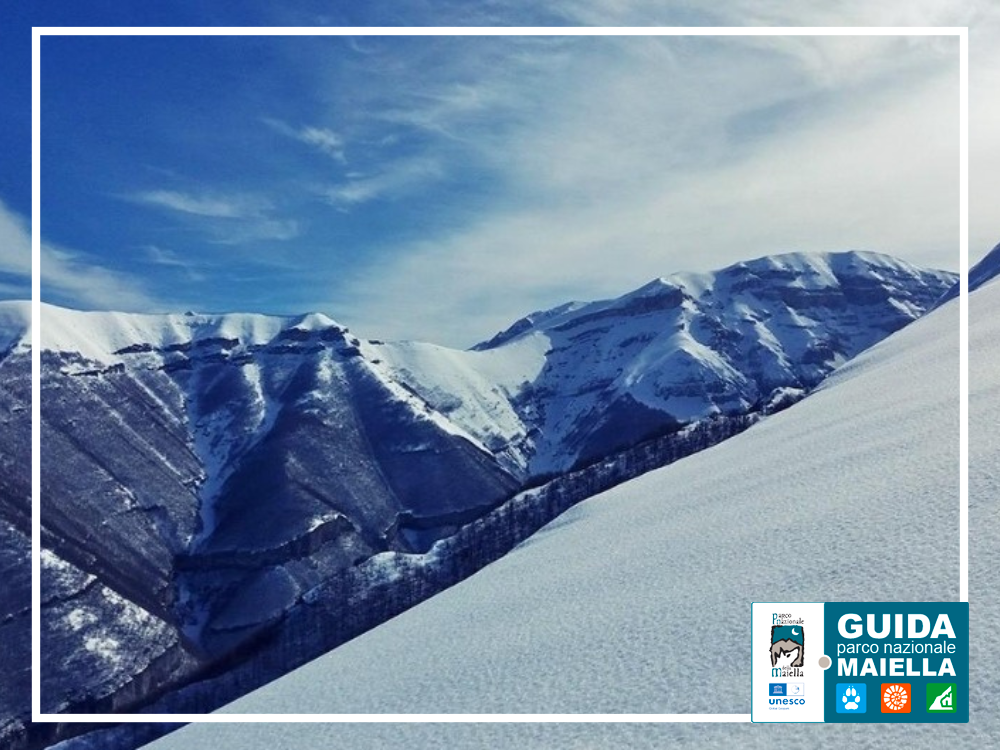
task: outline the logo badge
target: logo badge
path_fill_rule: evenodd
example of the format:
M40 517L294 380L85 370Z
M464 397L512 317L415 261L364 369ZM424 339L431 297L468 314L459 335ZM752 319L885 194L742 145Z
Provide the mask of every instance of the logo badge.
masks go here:
M802 667L804 663L804 628L800 625L773 625L771 629L771 640L770 655L772 668Z
M907 683L881 683L881 709L882 713L910 713L911 709L911 684Z
M844 714L861 713L866 713L866 683L838 683L836 686L836 712Z
M953 683L928 683L926 689L927 713L949 713L956 712L956 700L957 684Z
M786 692L786 683L769 683L769 696L785 696L789 693Z
M804 696L805 683L797 682L795 683L787 683L787 695L790 697L799 697Z

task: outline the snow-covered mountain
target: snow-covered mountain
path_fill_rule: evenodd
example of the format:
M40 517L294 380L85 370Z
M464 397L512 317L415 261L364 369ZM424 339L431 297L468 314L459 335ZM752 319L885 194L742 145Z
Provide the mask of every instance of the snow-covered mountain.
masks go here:
M381 712L551 712L748 713L750 688L746 675L750 601L933 600L957 598L959 587L959 330L958 305L951 302L844 365L804 402L717 446L580 503L510 554L477 575L226 708L226 713ZM969 726L807 726L683 725L616 727L614 736L597 724L544 727L493 725L394 728L393 737L411 747L595 747L599 746L772 747L775 742L822 747L885 741L915 747L982 747L999 730L995 710L997 598L989 595L996 569L996 420L1000 411L1000 370L995 365L1000 288L991 283L972 296L973 436L988 437L973 449L972 495L973 528L972 627L985 640L976 648ZM150 746L156 750L209 745L224 750L271 746L308 747L336 742L358 748L376 747L389 736L377 726L357 724L194 724Z
M484 518L529 483L613 456L651 438L684 437L693 422L767 413L798 399L837 366L922 314L952 285L955 276L867 252L766 257L714 273L663 278L617 300L564 306L526 318L470 352L424 344L364 341L325 316L155 315L74 312L45 305L42 316L43 574L43 693L46 709L109 710L149 702L159 690L222 673L250 659L266 637L287 664L315 656L334 624L353 635L396 613L401 603L345 611L346 602L360 600L398 573L394 560L418 560L436 542L464 528L468 545L476 519ZM29 315L25 303L0 303L0 514L17 556L26 549L28 494ZM404 601L416 601L436 591L441 581L416 567ZM241 684L251 686L275 674L251 669ZM9 602L22 601L26 578L16 577ZM25 608L2 623L26 623Z
M43 510L51 554L45 562L48 608L42 645L57 665L76 654L80 669L51 669L46 680L54 709L114 695L114 706L136 699L145 690L132 678L149 670L187 674L228 653L277 620L321 581L381 551L414 549L413 533L444 534L510 495L518 484L487 451L398 383L382 378L357 348L362 344L343 328L317 315L284 320L259 316L142 316L73 312L46 307L42 322L45 338L42 408Z
M426 344L392 345L382 351L392 373L412 386L428 402L485 444L507 456L510 467L534 475L565 471L691 421L719 414L738 414L791 402L818 384L831 370L919 316L939 299L955 280L954 274L926 271L882 254L850 253L773 255L704 274L678 274L657 280L617 299L588 303L570 303L525 317L470 352L446 352Z

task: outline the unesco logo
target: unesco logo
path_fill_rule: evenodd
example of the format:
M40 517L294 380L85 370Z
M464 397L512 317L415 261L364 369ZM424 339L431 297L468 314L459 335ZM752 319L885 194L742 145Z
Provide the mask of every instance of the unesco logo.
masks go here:
M804 683L782 683L769 683L769 703L772 705L804 705Z

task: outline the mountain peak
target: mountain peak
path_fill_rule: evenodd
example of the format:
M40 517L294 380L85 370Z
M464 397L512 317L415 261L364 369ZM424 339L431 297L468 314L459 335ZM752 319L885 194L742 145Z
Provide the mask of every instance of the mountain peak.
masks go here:
M312 312L301 316L297 319L292 327L299 329L312 331L323 330L331 328L344 328L335 321L323 313L317 312Z
M638 296L658 293L668 288L675 288L675 285L668 278L660 276L635 290L630 294Z

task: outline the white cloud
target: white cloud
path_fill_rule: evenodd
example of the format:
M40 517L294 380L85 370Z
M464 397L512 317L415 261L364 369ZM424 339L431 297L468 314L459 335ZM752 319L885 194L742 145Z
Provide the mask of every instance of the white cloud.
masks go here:
M247 243L271 240L278 241L287 241L292 240L300 236L302 230L300 221L293 219L280 219L260 217L255 219L234 224L220 225L213 226L211 230L213 237L211 241L216 244L229 245L241 245Z
M990 13L981 15L971 33L970 44L970 254L972 263L1000 241L1000 97L996 96L1000 88L1000 50L995 43L1000 33L1000 5L992 4Z
M399 160L388 165L376 174L368 176L355 174L342 183L327 188L322 191L325 198L336 207L343 209L379 198L398 196L425 186L429 183L440 179L444 173L439 161L427 158L416 158Z
M137 192L123 197L127 200L164 209L187 219L199 231L205 234L213 244L234 245L270 240L285 241L298 237L301 233L301 224L298 220L277 218L275 206L270 200L256 194L210 192L194 193L162 189Z
M40 250L43 298L56 300L61 304L85 308L149 311L159 307L159 303L133 276L99 266L89 255L52 244L43 239ZM31 283L31 235L28 223L0 200L0 271L24 278L26 285ZM13 285L1 285L0 294L20 294L23 290Z
M31 272L31 245L30 232L25 221L0 201L0 272L26 277L30 280Z
M337 267L336 290L324 306L370 336L423 338L461 345L486 337L524 313L566 300L618 294L671 270L714 267L753 255L789 250L861 247L893 252L927 264L950 266L957 247L957 69L952 41L801 37L717 40L710 54L699 46L713 42L645 37L590 39L435 40L408 44L371 37L353 68L338 58L323 93L329 110L306 126L265 118L265 125L344 166L350 143L350 171L337 183L300 179L296 187L347 212L376 199L410 196L441 185L471 166L486 186L477 215L433 216L434 232L418 243L379 248L378 261L363 272ZM998 240L994 207L1000 204L1000 105L990 93L1000 87L1000 58L989 38L1000 32L995 5L976 0L958 8L949 0L921 0L905 3L743 0L720 4L640 2L558 0L548 8L575 23L663 23L683 17L716 23L815 24L955 23L977 15L980 25L973 35L973 257ZM294 239L303 233L300 221L278 217L277 202L244 193L153 190L132 199L165 209L218 244ZM294 242L278 260L295 266Z
M313 126L304 126L296 128L279 119L269 118L262 118L263 122L277 132L314 148L324 154L341 163L346 163L345 150L345 141L339 134L328 128Z
M995 208L1000 202L1000 100L995 93L1000 87L1000 51L995 42L1000 29L1000 4L995 0L750 0L729 0L713 3L695 0L555 0L542 4L529 0L497 0L473 4L460 0L443 0L434 4L434 16L442 25L661 26L821 26L840 27L877 26L936 26L969 27L971 39L971 228L973 257L993 245L1000 235ZM780 42L819 76L847 77L867 74L864 58L842 45L834 45L833 55L823 39L792 38ZM445 105L438 108L401 106L394 110L398 118L445 135L461 135ZM423 60L407 69L391 70L391 74L408 82L400 89L421 88L421 76L433 77L433 67ZM424 2L393 8L393 22L421 24L429 8ZM378 38L363 38L363 66L377 65ZM313 18L307 22L345 23L346 17ZM371 24L383 21L377 4L371 6ZM506 70L515 81L522 72L507 66ZM859 47L871 44L873 40L858 40ZM737 79L742 71L731 71ZM279 16L287 11L273 10ZM305 22L300 15L295 22Z
M189 262L181 258L174 252L155 245L149 245L143 248L148 260L157 265L172 267L189 267Z
M267 202L255 196L239 195L194 194L171 190L152 190L139 192L128 197L133 201L182 213L211 218L245 218L258 215L270 207Z
M970 34L970 251L973 261L1000 241L1000 221L996 208L1000 203L1000 99L995 95L1000 88L1000 51L995 42L1000 31L1000 4L993 0L853 0L799 0L793 3L786 0L731 0L707 5L696 0L679 0L669 3L647 0L555 0L545 5L549 11L571 24L592 25L667 25L679 23L755 26L942 26L969 27ZM802 40L791 38L792 45Z
M983 9L988 7L991 0L882 0L876 3L869 0L798 0L792 4L784 0L729 0L723 3L706 4L695 0L675 0L669 4L653 0L555 0L547 4L549 10L574 23L590 25L673 25L682 19L703 25L774 26L920 26L963 25Z
M25 284L0 282L0 299L8 300L21 299L26 299L29 295Z
M343 141L337 134L330 130L316 127L304 127L300 132L299 137L305 143L314 147L320 151L340 161L344 161Z
M345 304L354 326L372 336L425 338L460 346L485 338L527 312L575 298L620 295L653 277L679 270L711 268L756 255L793 250L873 249L898 254L919 263L957 268L958 209L957 47L916 43L823 40L815 51L798 44L668 42L643 38L603 41L604 53L584 55L546 82L539 99L525 98L522 118L500 132L470 133L492 164L506 197L472 222L398 250L392 263L382 263L350 286ZM847 64L855 72L833 75L828 68Z
M41 248L41 273L43 298L74 307L107 310L151 312L167 308L135 278L131 275L105 268L95 263L93 258L83 253L44 243Z
M204 281L208 278L190 258L180 256L171 250L154 245L149 245L142 248L148 261L153 264L167 268L179 269L190 282L199 283Z

